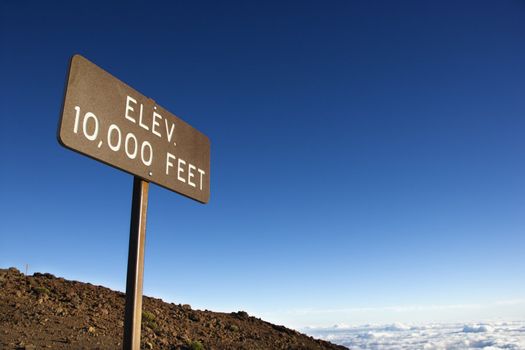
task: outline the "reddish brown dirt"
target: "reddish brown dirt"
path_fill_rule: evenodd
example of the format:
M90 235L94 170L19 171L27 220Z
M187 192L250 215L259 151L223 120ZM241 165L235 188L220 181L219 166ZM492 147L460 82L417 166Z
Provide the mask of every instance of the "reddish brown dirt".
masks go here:
M50 274L36 273L32 276L26 276L15 269L0 269L0 349L118 349L122 347L123 320L125 295L104 287L58 278ZM347 348L312 338L281 326L274 325L251 316L242 311L230 314L205 311L192 310L189 305L179 305L166 303L159 299L143 297L142 349L193 349L197 350L228 349L345 349Z

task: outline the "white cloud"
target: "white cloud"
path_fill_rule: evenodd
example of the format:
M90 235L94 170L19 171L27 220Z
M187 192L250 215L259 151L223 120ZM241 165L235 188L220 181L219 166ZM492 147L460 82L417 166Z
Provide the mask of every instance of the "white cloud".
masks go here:
M390 325L389 325L384 328L385 331L404 331L409 330L412 328L402 323L395 323Z
M463 332L466 333L479 333L492 332L493 330L494 329L490 326L486 325L465 325L463 328Z
M352 327L309 328L304 330L307 334L358 350L375 349L424 350L473 350L477 349L492 350L519 350L525 349L525 321L517 321L513 322L498 322L466 325L462 324L448 324L408 325L401 324L383 325L371 325Z

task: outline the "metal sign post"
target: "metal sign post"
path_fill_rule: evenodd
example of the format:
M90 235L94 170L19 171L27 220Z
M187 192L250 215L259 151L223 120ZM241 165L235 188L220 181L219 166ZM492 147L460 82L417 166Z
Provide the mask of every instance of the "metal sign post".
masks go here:
M146 226L146 222L148 201L148 193L149 183L136 176L134 176L131 217L127 275L124 332L123 350L140 350L140 345L142 306L143 279Z

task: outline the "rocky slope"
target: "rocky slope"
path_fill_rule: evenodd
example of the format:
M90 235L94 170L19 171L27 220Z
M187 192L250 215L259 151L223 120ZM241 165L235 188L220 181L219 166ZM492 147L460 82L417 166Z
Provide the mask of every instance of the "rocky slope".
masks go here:
M125 294L104 287L58 278L50 274L36 273L32 276L26 276L14 268L0 270L0 349L121 349ZM194 310L188 305L179 305L166 303L159 299L143 297L142 349L207 349L345 349L347 348L312 338L281 326L270 324L241 311L229 314Z

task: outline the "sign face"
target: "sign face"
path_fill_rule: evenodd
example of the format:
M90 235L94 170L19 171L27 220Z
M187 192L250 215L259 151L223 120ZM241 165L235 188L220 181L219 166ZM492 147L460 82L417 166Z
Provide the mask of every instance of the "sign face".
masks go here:
M210 142L207 137L177 117L80 55L74 55L71 60L58 136L58 140L63 146L166 188L203 203L208 203L210 194Z

